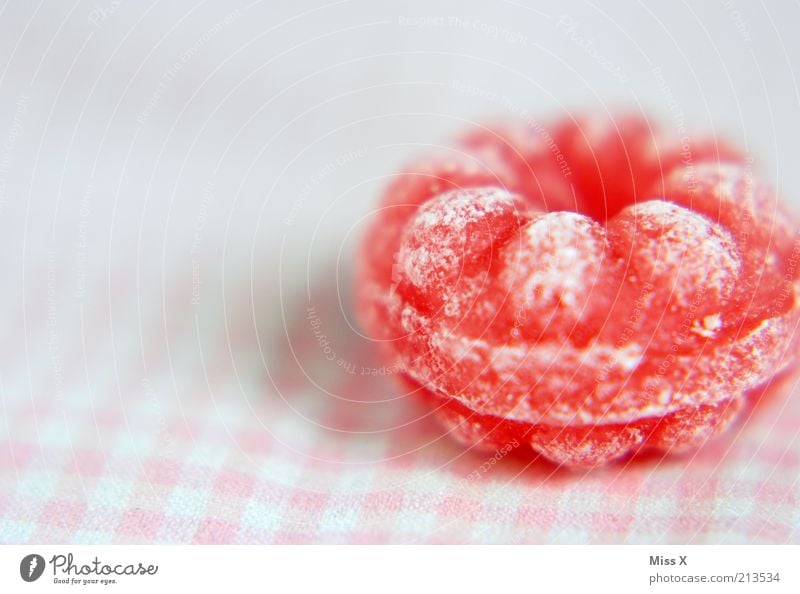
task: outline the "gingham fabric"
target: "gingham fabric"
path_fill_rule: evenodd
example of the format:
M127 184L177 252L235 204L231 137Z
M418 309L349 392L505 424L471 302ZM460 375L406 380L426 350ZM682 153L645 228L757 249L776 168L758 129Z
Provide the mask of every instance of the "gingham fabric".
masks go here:
M12 543L225 543L392 542L613 543L795 542L799 540L800 399L787 397L785 384L759 406L746 424L692 456L666 460L648 458L590 473L571 473L511 453L507 456L465 452L442 436L441 430L385 378L353 375L321 355L302 297L282 333L280 319L263 325L276 344L263 344L268 367L262 367L247 287L239 288L244 302L230 304L239 314L203 335L201 315L189 315L169 339L175 363L143 371L138 364L137 295L130 290L111 295L128 314L111 323L102 295L74 321L29 310L4 345L2 397L5 438L1 455L0 540ZM336 306L315 304L319 319L335 319ZM350 348L345 355L355 361L373 363L373 355ZM343 355L347 347L335 340L345 332L332 326L327 334ZM153 312L141 316L154 328L167 321ZM187 309L184 301L165 300L168 313ZM52 329L75 323L76 329L53 334ZM56 357L63 377L55 382ZM46 264L37 275L46 278Z
M455 117L501 109L497 99L460 92L453 81L506 83L512 104L562 108L533 84L515 88L515 71L566 77L542 82L551 90L591 84L582 97L604 96L614 81L569 36L553 33L558 14L530 13L518 6L463 5L471 17L527 32L526 52L513 52L488 35L410 27L365 1L305 14L291 3L153 5L65 6L18 2L4 5L0 26L0 323L0 543L800 543L800 393L791 377L769 393L744 422L694 455L662 459L650 457L592 472L567 472L528 458L514 445L495 454L466 451L448 439L426 410L400 392L369 342L359 337L350 303L352 243L386 179L409 155L453 129ZM798 37L787 29L785 53L756 46L736 63L744 80L702 75L715 53L692 56L703 86L672 68L662 26L625 25L631 7L608 8L642 45L652 62L634 84L643 103L666 106L663 90L648 74L655 63L677 98L707 99L731 126L746 120L765 156L764 174L790 196L800 185L794 162L791 142L799 137L788 101L796 95L788 75L761 78L776 110L767 121L763 99L728 105L723 98L752 91L751 57L780 69ZM611 22L578 5L567 8L588 36L594 26L621 45L602 46L607 55L634 74L634 53ZM717 55L739 55L741 43L734 30L715 36ZM530 60L547 60L565 55L584 77L576 83L563 65L534 69ZM471 53L513 65L481 70ZM681 38L704 44L706 31L682 28ZM715 8L696 7L706 22L721 22ZM750 28L771 22L747 12ZM773 28L797 19L772 15ZM426 2L419 14L437 12Z

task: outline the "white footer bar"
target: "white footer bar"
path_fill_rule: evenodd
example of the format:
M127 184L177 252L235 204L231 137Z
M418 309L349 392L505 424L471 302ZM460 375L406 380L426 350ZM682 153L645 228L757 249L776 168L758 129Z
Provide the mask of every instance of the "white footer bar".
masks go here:
M421 594L429 592L503 594L554 592L667 593L671 592L800 593L800 548L796 546L325 546L67 546L9 545L0 547L0 592L139 592L214 591L223 588L228 592L324 592Z

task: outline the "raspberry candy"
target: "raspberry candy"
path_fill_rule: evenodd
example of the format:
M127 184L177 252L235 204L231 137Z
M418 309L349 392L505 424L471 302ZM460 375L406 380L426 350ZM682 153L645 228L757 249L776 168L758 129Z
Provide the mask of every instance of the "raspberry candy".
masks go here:
M503 125L469 131L449 153L438 154L403 173L391 184L367 232L359 260L358 302L363 324L416 393L420 393L455 438L468 445L496 449L514 439L558 464L589 467L604 464L645 448L676 452L694 449L732 423L750 394L793 363L797 346L793 331L800 317L798 250L792 221L769 188L750 179L748 164L738 153L707 138L690 144L669 137L644 119L628 116L609 120L583 118L532 129Z

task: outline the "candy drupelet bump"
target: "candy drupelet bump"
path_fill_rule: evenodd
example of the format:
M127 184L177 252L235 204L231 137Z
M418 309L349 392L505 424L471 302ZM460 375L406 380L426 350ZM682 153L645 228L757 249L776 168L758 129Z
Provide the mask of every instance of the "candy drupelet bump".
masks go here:
M516 439L557 464L582 467L600 466L646 448L678 453L696 448L734 421L752 393L795 362L800 282L800 255L794 222L769 187L752 178L750 162L734 149L707 137L695 142L672 138L641 117L569 118L547 127L507 126L477 127L460 138L450 150L428 156L394 177L366 233L359 259L357 295L363 325L401 372L404 383L428 402L454 437L468 445L494 449Z

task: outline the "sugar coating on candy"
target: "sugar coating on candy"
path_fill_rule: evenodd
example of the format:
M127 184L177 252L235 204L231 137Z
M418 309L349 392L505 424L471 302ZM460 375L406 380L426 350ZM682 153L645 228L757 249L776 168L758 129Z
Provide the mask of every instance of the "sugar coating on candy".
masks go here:
M460 292L454 289L460 277L471 278L476 267L481 267L481 260L491 256L491 248L497 241L501 241L519 227L518 205L508 193L498 188L486 188L468 189L446 193L423 205L406 227L397 254L397 267L395 280L407 280L431 304L446 301L451 311L449 315L457 315L461 309L452 307Z
M712 221L687 209L662 200L651 200L625 209L631 211L620 213L613 222L618 224L624 220L627 224L626 239L629 243L631 264L640 279L665 287L669 290L668 297L679 307L687 307L698 292L703 292L704 296L715 304L728 299L732 291L741 266L736 247L730 233Z
M693 340L693 336L678 337L688 318L692 320L689 331L703 338L711 338L722 328L723 306L730 299L739 278L742 266L738 248L730 232L707 217L675 204L662 200L650 200L625 208L608 222L609 237L618 255L627 260L629 287L652 287L644 298L644 304L652 315L641 316L636 325L636 337L649 336L652 341L651 345L681 351Z
M798 339L793 335L799 319L800 259L794 221L769 187L753 178L751 165L736 151L710 137L686 144L641 118L627 116L615 119L571 118L542 129L505 124L468 131L451 150L426 158L394 178L367 232L359 261L358 306L364 327L457 440L469 446L494 449L514 439L558 464L596 467L645 448L676 452L694 449L734 421L749 394L795 362Z
M505 270L506 282L515 293L514 298L522 297L522 301L514 301L520 308L530 309L536 307L551 310L555 309L577 319L583 308L584 279L596 277L600 269L605 241L605 234L597 223L580 214L568 212L556 212L541 216L527 225L523 233L522 244L516 247L515 254L521 262L518 269ZM521 286L515 286L515 281L520 278L524 279Z

